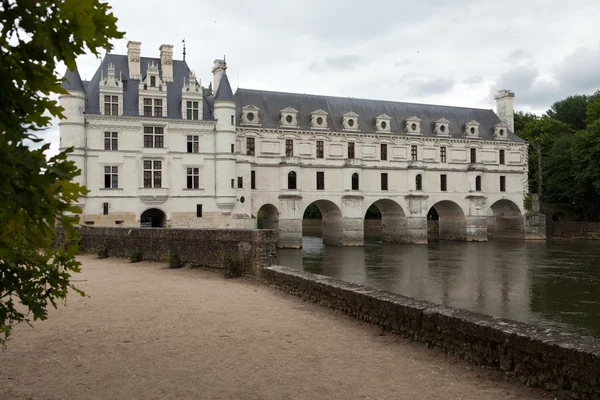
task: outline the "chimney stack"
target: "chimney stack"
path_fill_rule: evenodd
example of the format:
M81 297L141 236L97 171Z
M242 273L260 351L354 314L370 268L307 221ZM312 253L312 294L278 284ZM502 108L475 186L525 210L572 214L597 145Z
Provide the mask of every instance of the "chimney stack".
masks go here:
M509 130L514 133L514 100L515 94L509 90L500 90L495 97L496 103L496 113L503 123L506 124Z
M159 49L160 51L162 78L164 82L173 82L173 45L162 44Z
M130 41L127 43L128 55L128 60L129 78L134 79L141 80L140 66L141 46L141 42Z
M213 76L213 93L216 94L222 77L224 73L227 68L225 60L219 59L215 59L214 61L214 65L212 70Z

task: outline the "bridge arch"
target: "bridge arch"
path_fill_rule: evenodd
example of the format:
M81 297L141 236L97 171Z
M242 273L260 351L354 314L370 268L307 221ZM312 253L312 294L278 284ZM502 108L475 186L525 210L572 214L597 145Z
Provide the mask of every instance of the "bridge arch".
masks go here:
M437 202L430 207L427 217L428 221L428 241L445 240L454 240L465 241L467 238L466 225L467 227L466 217L462 208L455 202L448 200L443 200Z
M488 212L487 225L488 237L504 239L524 239L525 220L521 211L517 204L510 200L506 199L500 199L492 204Z
M266 203L260 207L256 214L257 218L257 229L274 229L277 233L279 230L278 226L279 222L279 211L276 206L270 203Z
M312 205L316 206L319 210L321 215L321 220L323 244L341 246L343 245L343 219L340 207L330 200L321 199L312 202L305 207L303 214L303 217L308 208Z
M396 201L389 199L379 199L370 204L365 210L365 220L364 227L365 235L374 238L380 237L383 242L398 243L405 242L407 230L406 223L406 215L402 207ZM374 207L379 211L379 218L375 215L371 215ZM379 220L379 227L375 226ZM378 235L379 228L381 233ZM374 235L371 231L375 230Z

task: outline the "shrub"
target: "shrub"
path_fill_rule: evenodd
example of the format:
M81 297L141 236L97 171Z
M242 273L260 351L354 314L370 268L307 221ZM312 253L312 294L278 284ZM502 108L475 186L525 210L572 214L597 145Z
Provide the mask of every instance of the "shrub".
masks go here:
M98 258L100 259L107 258L108 256L108 245L106 242L102 244L97 248L98 254Z
M524 197L523 204L524 202L524 207L526 211L531 211L532 209L532 197L531 193L529 193Z
M84 241L82 236L77 233L73 235L68 235L65 237L65 241L64 243L65 249L69 249L71 247L76 247L75 254L80 254L82 251L84 247Z
M178 254L170 250L168 250L166 254L166 258L168 262L169 266L169 268L181 268L182 264Z
M136 263L142 261L142 253L140 249L139 248L135 248L129 252L129 259L130 263Z
M242 274L242 270L238 256L234 253L226 252L221 252L221 257L224 269L223 273L226 278L231 278L240 277Z

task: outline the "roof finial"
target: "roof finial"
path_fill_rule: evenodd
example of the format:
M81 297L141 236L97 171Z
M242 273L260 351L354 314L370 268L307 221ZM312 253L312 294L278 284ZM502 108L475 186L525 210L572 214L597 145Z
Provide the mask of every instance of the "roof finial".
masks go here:
M182 41L183 45L183 61L185 61L186 57L186 44L185 37Z
M223 61L225 66L226 66L226 57L224 53Z

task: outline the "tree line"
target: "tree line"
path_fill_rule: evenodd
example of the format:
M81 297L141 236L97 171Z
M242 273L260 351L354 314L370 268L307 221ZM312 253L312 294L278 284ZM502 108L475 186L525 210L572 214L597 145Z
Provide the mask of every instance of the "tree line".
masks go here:
M547 207L558 211L566 209L572 211L579 219L589 221L598 221L600 213L600 90L592 95L573 95L554 103L546 113L541 116L520 111L515 113L515 133L529 142L529 168L528 175L529 191L540 195L541 202Z

